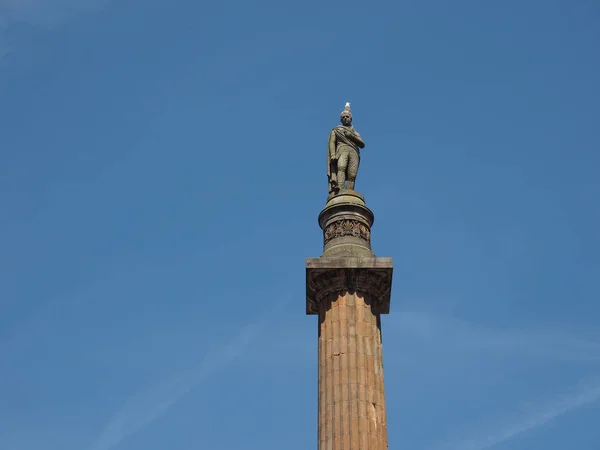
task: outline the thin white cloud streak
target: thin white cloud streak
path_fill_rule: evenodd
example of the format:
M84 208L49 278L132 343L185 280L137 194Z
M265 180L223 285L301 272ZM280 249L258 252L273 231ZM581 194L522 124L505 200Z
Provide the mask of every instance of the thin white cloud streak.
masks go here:
M198 366L192 369L180 372L165 380L133 396L115 413L101 434L88 449L90 450L109 450L115 448L126 438L140 431L152 422L160 417L181 398L212 375L234 362L257 336L265 326L264 321L267 315L263 314L254 321L242 328L236 337L223 346L216 347L206 355ZM271 315L290 302L292 297L288 295L288 299L271 310Z
M8 24L25 24L32 27L49 28L63 23L79 13L100 8L106 5L111 0L0 0L0 14Z
M97 10L106 6L112 0L0 0L0 63L5 62L10 54L17 53L22 42L23 34L30 34L32 29L49 31L71 20L80 13Z
M529 414L517 421L500 426L498 430L486 433L486 436L481 436L466 440L450 442L446 442L439 446L435 447L435 450L489 450L526 432L543 426L562 415L572 412L587 405L590 405L600 400L600 379L595 379L580 386L578 386L576 392L565 395L553 400L549 405L541 405L538 410Z
M386 320L383 327L390 326L394 328L394 333L409 334L412 342L419 342L425 347L429 347L434 350L453 348L470 351L482 351L513 356L522 355L557 361L572 362L600 362L600 341L572 335L559 330L519 329L498 330L471 323L450 317L439 316L423 312L406 312L397 312L395 317Z
M436 365L441 363L438 354L452 359L478 357L482 354L491 358L516 358L523 357L529 360L549 361L559 363L573 363L600 364L600 339L593 337L577 336L561 330L543 329L508 329L500 330L483 326L454 318L422 311L394 311L393 315L383 318L384 347L387 352L393 351L396 345L393 341L408 343L402 350L413 353L417 357L424 355L427 360L431 361L431 353L436 354ZM265 353L249 353L244 357L248 360L258 361L262 364L292 366L296 367L314 363L312 357L316 344L309 339L297 339L298 333L304 333L303 328L299 326L292 330L286 324L286 328L278 332L280 339L266 343L267 353L275 352L281 355L276 361L265 357ZM412 358L405 353L405 357L400 360L402 364L411 364ZM282 352L283 349L295 348L293 352ZM421 359L418 364L424 364Z
M135 395L127 401L111 419L105 429L90 448L90 450L106 450L114 448L125 438L137 432L162 415L183 396L214 373L222 369L232 362L256 336L259 328L255 325L250 325L242 329L238 336L222 348L217 349L205 357L198 367L178 373L171 377Z

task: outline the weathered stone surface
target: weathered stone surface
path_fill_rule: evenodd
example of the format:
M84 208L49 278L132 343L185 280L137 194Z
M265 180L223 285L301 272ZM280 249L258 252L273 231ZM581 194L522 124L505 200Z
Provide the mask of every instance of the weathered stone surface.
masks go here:
M341 125L336 127L330 132L328 144L327 161L327 171L329 188L329 192L336 194L341 190L346 189L354 189L355 181L357 175L360 162L360 148L364 148L365 144L361 137L352 124L352 115L350 109L350 104L346 102L346 105L340 116Z
M372 256L371 245L371 227L374 222L374 216L372 212L366 205L363 196L354 190L345 190L337 195L329 197L325 207L319 215L319 224L323 231L324 241L324 255L331 256L337 254L341 256Z
M393 259L390 257L375 257L374 255L371 257L330 257L308 258L306 260L306 265L307 269L342 268L352 269L353 268L378 269L393 269Z
M336 293L341 295L345 292L357 293L367 300L376 314L389 314L393 268L392 258L379 258L374 257L356 257L310 258L306 260L306 314L318 314L319 305L329 294Z
M383 367L381 325L380 315L389 312L393 265L391 258L371 257L332 257L310 258L306 260L307 299L306 313L319 315L318 355L318 449L387 450L388 446Z
M319 225L323 231L323 254L318 258L307 258L306 263L306 314L319 316L318 357L318 450L387 450L388 446L382 357L381 314L389 314L393 271L392 259L376 257L371 248L371 228L374 222L373 212L367 207L363 196L352 189L339 189L335 182L353 174L335 174L330 170L330 193L325 207L319 215ZM339 132L334 129L330 143L330 155L337 151ZM337 160L330 157L328 164ZM352 139L348 134L344 139Z
M348 236L356 237L366 241L370 246L370 228L359 220L355 219L343 219L332 223L324 229L324 246L333 239Z
M319 365L318 446L319 450L339 449L358 450L388 450L382 350L380 315L374 313L370 304L358 293L346 294L329 296L327 301L319 305L319 327L318 350Z

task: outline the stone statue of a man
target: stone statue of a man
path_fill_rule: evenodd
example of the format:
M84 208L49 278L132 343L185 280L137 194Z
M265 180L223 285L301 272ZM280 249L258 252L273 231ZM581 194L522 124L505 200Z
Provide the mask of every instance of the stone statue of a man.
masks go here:
M327 164L327 173L329 181L329 194L336 194L343 189L350 189L354 190L355 181L357 174L360 161L360 153L359 148L364 148L365 144L359 134L352 125L352 115L350 109L350 104L346 103L345 110L340 114L341 124L333 129L330 133L329 138Z

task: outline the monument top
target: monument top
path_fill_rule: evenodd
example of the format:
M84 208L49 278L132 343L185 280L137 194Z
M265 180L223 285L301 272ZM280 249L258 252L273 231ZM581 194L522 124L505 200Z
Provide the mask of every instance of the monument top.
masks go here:
M360 160L360 149L364 148L365 144L361 137L352 124L353 117L352 116L350 103L346 102L344 109L340 115L341 124L333 128L329 135L327 158L327 171L329 190L330 195L336 195L342 190L347 189L354 190L355 182L358 171Z

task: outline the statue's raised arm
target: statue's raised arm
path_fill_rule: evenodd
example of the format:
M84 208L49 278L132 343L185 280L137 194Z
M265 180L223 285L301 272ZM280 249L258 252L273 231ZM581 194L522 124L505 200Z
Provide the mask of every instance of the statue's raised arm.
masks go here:
M327 172L329 183L329 193L335 195L344 189L354 190L355 182L360 161L360 149L364 148L365 144L360 135L352 125L352 115L350 109L350 103L346 103L346 105L340 116L341 124L333 129L329 136L327 160Z

